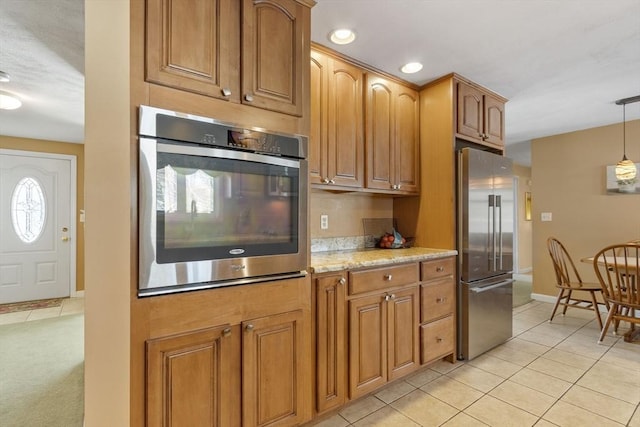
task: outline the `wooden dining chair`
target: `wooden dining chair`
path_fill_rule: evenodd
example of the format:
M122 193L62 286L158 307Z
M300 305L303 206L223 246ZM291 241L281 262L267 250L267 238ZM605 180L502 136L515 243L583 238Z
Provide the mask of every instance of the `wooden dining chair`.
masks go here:
M594 269L602 287L604 296L610 307L607 317L598 342L602 342L611 323L615 324L615 332L620 321L630 322L631 328L629 335L625 336L625 340L634 333L635 324L640 324L640 318L636 317L636 312L640 312L640 243L627 243L609 246L599 251L594 258Z
M556 277L556 286L559 290L558 294L549 322L552 321L559 306L563 306L562 314L565 315L568 307L590 310L594 311L601 330L603 325L599 309L597 295L602 293L602 288L600 284L596 283L587 283L583 281L570 255L562 243L557 239L553 237L549 237L547 241L547 245L550 256L552 260ZM608 303L605 298L603 304L608 308Z

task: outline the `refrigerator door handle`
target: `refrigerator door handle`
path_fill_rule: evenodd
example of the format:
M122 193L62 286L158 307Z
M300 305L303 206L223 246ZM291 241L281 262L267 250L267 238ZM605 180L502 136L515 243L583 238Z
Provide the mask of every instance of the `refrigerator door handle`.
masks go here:
M488 197L488 238L489 242L488 246L489 254L489 262L488 271L496 271L495 254L495 195L491 194Z
M515 282L515 280L513 279L509 279L493 285L492 285L484 287L476 287L468 289L472 292L476 293L480 293L484 292L504 286Z
M501 196L497 194L496 199L496 203L498 218L498 230L497 237L498 241L497 246L497 259L499 262L499 269L503 271L503 253L502 218L502 203Z

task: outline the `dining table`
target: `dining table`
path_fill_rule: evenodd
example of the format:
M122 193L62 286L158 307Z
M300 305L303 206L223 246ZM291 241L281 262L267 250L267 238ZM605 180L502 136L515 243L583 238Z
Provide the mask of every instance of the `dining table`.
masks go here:
M614 263L617 267L631 274L637 275L640 266L638 258L632 258L621 256L616 256ZM630 330L626 332L623 336L625 342L631 342L640 339L640 328L636 329L632 322ZM595 266L595 256L580 259L581 262L593 265ZM597 262L597 265L604 266L606 265L605 261L600 257ZM638 278L632 282L637 286L638 282ZM608 258L610 264L613 260L610 256Z

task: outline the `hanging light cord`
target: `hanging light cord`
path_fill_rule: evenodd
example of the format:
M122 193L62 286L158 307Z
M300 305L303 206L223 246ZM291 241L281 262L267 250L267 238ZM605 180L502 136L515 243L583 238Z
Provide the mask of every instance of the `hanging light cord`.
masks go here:
M623 160L627 160L626 153L626 108L626 104L623 104Z

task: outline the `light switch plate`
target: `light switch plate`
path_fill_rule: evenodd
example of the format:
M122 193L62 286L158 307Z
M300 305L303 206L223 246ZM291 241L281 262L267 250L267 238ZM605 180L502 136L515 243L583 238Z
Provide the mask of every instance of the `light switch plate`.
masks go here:
M552 213L550 212L542 212L541 215L541 221L548 222L548 221L552 221Z

